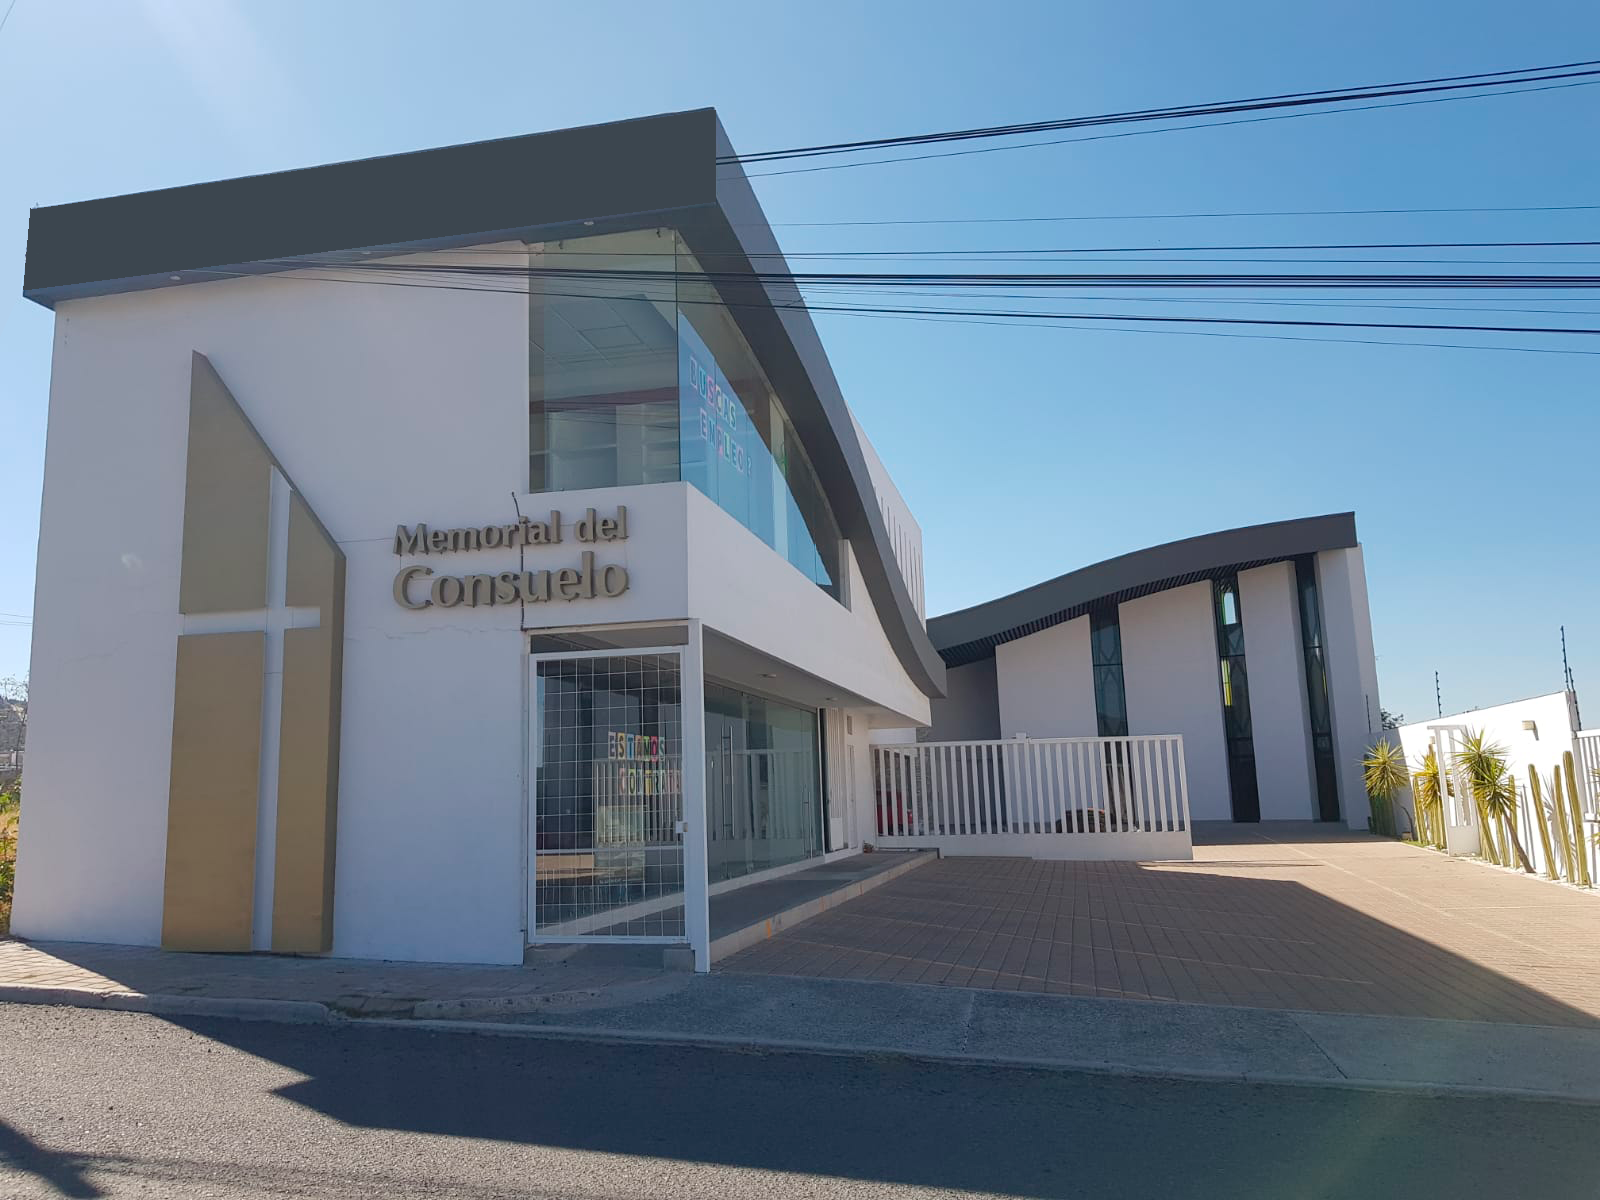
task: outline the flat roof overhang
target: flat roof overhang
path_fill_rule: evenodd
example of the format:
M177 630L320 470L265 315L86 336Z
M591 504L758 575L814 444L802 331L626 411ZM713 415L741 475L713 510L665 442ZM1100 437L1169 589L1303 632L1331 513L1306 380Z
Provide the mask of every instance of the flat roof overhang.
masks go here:
M930 698L944 693L944 662L934 649L899 571L854 425L818 334L796 288L780 281L789 270L742 167L717 161L734 153L715 111L709 108L35 209L30 214L23 295L48 308L67 300L301 269L359 257L514 240L555 240L660 224L676 227L700 261L714 263L716 287L783 400L846 538L851 540L870 599L905 671ZM754 277L753 260L781 282Z

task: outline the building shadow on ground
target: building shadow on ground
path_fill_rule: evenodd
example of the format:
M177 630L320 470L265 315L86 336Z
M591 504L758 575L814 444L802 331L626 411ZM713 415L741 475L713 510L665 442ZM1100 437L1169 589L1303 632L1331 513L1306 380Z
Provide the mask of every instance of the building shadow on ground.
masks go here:
M1574 1027L1600 1027L1600 996L1582 1008L1493 966L1499 960L1526 977L1550 956L1504 930L1481 929L1471 958L1418 934L1431 926L1458 935L1448 911L1423 904L1405 910L1406 896L1372 885L1374 903L1396 907L1391 920L1372 915L1294 879L1265 877L1286 868L1342 880L1337 868L1319 860L1273 855L1178 863L1044 862L1022 859L951 858L915 872L727 960L725 969L740 973L871 980L1293 1010ZM1572 996L1581 994L1582 955L1574 947ZM1328 834L1398 850L1369 834Z
M1367 1196L1381 1180L1407 1195L1563 1194L1591 1158L1587 1110L1480 1099L1111 1077L863 1056L814 1055L486 1036L385 1026L328 1027L196 1020L175 1023L192 1032L291 1068L306 1077L275 1094L349 1127L759 1171L766 1179L722 1182L735 1194L771 1194L808 1185L769 1173L1008 1196L1163 1195L1234 1200L1237 1196ZM569 1161L505 1183L532 1197L590 1194L591 1168ZM452 1155L474 1154L470 1144L429 1142L433 1166L448 1171ZM1499 1138L1519 1120L1539 1130L1539 1136ZM1457 1129L1483 1129L1463 1147ZM646 1181L628 1194L652 1195Z

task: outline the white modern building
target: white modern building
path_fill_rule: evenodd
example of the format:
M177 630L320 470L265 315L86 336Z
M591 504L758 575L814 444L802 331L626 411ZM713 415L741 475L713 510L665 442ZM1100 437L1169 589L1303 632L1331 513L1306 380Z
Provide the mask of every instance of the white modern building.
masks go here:
M808 315L750 278L782 267L775 242L712 110L34 210L24 293L56 313L33 651L33 712L14 930L28 937L443 961L520 962L529 941L604 931L705 945L706 887L856 850L872 834L867 739L873 727L925 725L944 673L921 622L920 533L850 415Z
M960 738L1140 731L1185 736L1196 816L1365 818L1348 766L1377 702L1359 551L1348 515L1241 531L1137 554L924 626L922 532L852 417L759 206L713 111L698 111L33 210L24 293L56 314L37 579L27 779L12 930L23 937L433 961L519 963L531 943L600 937L687 945L709 965L708 895L860 850L880 835L871 739L902 729ZM1245 631L1213 617L1224 579ZM1254 722L1224 722L1231 694ZM1305 687L1325 665L1327 694Z
M930 740L1097 737L1181 733L1194 820L1323 820L1365 829L1370 813L1358 763L1378 730L1380 709L1364 567L1353 514L1342 513L1218 532L1126 554L930 622L929 633L947 665L947 698L934 701Z

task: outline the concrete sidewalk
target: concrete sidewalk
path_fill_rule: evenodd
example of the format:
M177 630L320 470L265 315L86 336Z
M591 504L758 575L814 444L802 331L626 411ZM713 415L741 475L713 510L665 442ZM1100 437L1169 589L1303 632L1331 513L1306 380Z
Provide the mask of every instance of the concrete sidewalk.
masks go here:
M0 1000L125 1009L172 1017L221 1016L303 1022L396 1021L459 1032L893 1056L1165 1077L1521 1096L1600 1105L1600 1030L1138 1001L844 980L688 974L568 958L522 968L449 967L304 959L175 955L118 947L36 946L0 942ZM183 990L140 991L126 982L136 977L153 987L182 985ZM91 974L90 963L114 974Z

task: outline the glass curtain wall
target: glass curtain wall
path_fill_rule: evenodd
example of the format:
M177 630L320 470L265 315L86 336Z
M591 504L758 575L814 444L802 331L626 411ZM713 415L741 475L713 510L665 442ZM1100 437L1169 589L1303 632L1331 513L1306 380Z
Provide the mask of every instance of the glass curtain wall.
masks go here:
M544 244L530 249L530 267L562 273L530 278L530 491L572 490L677 480L680 471L678 437L676 233L669 229L647 229Z
M709 882L715 883L815 856L823 853L818 716L815 711L796 708L708 681L705 686L706 724L708 853Z
M785 410L713 284L671 229L661 227L530 246L530 264L535 270L530 290L530 491L555 491L683 480L693 484L828 594L840 599L840 533L822 489Z

